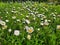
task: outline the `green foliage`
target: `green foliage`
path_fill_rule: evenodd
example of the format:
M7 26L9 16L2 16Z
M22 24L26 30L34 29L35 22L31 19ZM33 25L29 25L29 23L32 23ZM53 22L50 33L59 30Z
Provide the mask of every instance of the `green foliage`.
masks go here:
M57 5L51 5L43 3L33 2L24 2L22 3L0 3L0 17L1 19L0 20L4 20L3 21L6 22L7 27L7 29L2 29L2 26L0 26L0 44L3 45L60 45L60 30L57 30L56 27L59 23L60 25L60 18L58 17L57 16L55 20L53 17L54 16L50 14L53 13L56 15L56 16L60 14L60 5L55 6ZM45 18L52 21L48 24L50 25L44 26L46 25L42 26L40 25L41 21L41 18L36 16L39 14L42 14L46 16L48 18ZM29 35L31 35L31 39L29 40L27 39L27 35L30 33L27 33L25 29L24 30L25 26L32 26L34 28L34 32ZM19 36L15 36L14 34L14 30L19 30L20 31L20 35ZM29 19L31 23L29 24L23 23L24 21L24 19ZM16 16L16 19L12 19L13 16ZM12 31L10 32L7 30L12 29ZM33 20L34 16L35 14L35 18L37 19ZM17 20L18 18L20 21L19 23ZM5 21L8 20L10 21L8 22ZM28 16L29 16L29 18L25 17ZM30 10L26 10L29 9L30 9ZM11 12L14 11L16 12ZM29 11L31 10L31 12ZM33 14L31 14L32 12ZM37 12L39 13L36 13ZM39 29L41 30L38 30Z

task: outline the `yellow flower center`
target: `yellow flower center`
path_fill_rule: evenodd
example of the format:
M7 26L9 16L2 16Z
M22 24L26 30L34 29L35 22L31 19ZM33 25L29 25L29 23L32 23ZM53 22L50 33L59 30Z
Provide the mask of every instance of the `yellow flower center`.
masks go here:
M32 29L29 29L28 32L32 33Z

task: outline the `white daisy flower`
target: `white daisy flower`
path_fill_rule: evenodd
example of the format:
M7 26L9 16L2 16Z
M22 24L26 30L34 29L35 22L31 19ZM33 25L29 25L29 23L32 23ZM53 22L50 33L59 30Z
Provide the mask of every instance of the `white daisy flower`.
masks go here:
M2 25L6 25L6 23L4 21L0 20L0 24Z
M33 27L31 27L25 26L25 28L28 33L32 33L34 31Z
M31 35L27 35L27 39L30 40L31 39Z
M14 35L19 36L20 32L19 30L15 30L14 33Z

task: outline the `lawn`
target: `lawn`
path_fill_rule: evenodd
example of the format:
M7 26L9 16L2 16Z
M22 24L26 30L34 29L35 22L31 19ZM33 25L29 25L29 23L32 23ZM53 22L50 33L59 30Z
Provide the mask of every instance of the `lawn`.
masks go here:
M9 3L4 3L0 2L0 45L60 45L60 5L50 4L43 3L33 2L28 2L16 3L18 2L12 3L13 2Z

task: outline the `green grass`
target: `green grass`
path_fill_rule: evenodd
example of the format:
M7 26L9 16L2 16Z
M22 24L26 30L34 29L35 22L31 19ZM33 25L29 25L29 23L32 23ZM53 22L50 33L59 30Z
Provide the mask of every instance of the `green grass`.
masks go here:
M60 25L60 17L57 16L60 15L60 5L51 5L43 3L33 2L35 3L30 2L16 3L9 3L11 4L7 3L2 3L1 1L0 6L0 16L1 20L4 20L2 21L6 22L7 27L6 29L2 29L3 26L0 25L0 45L60 45L60 30L56 29L57 25ZM39 15L37 14L42 14L46 16L47 18L45 19L50 20L52 21L48 23L50 24L48 25L41 26L40 24L41 22L41 18L37 16ZM27 32L26 31L24 28L25 28L25 26L33 27L34 30L33 33L30 34ZM20 35L19 36L15 36L14 34L14 30L19 30L20 31ZM30 24L24 23L23 24L24 20L24 19L28 19L30 22ZM31 39L29 40L27 39L27 35L31 35ZM16 19L12 19L13 16L16 16ZM10 32L7 30L12 29L12 31ZM55 18L57 19L54 19L53 15L55 14ZM19 19L20 21L20 22L16 20ZM5 21L8 20L10 21L8 22ZM29 18L25 17L28 16L29 16ZM11 11L15 10L14 11L14 12ZM34 19L35 16L35 21ZM45 20L44 18L43 20ZM28 10L29 9L31 10ZM31 14L32 13L34 14Z

